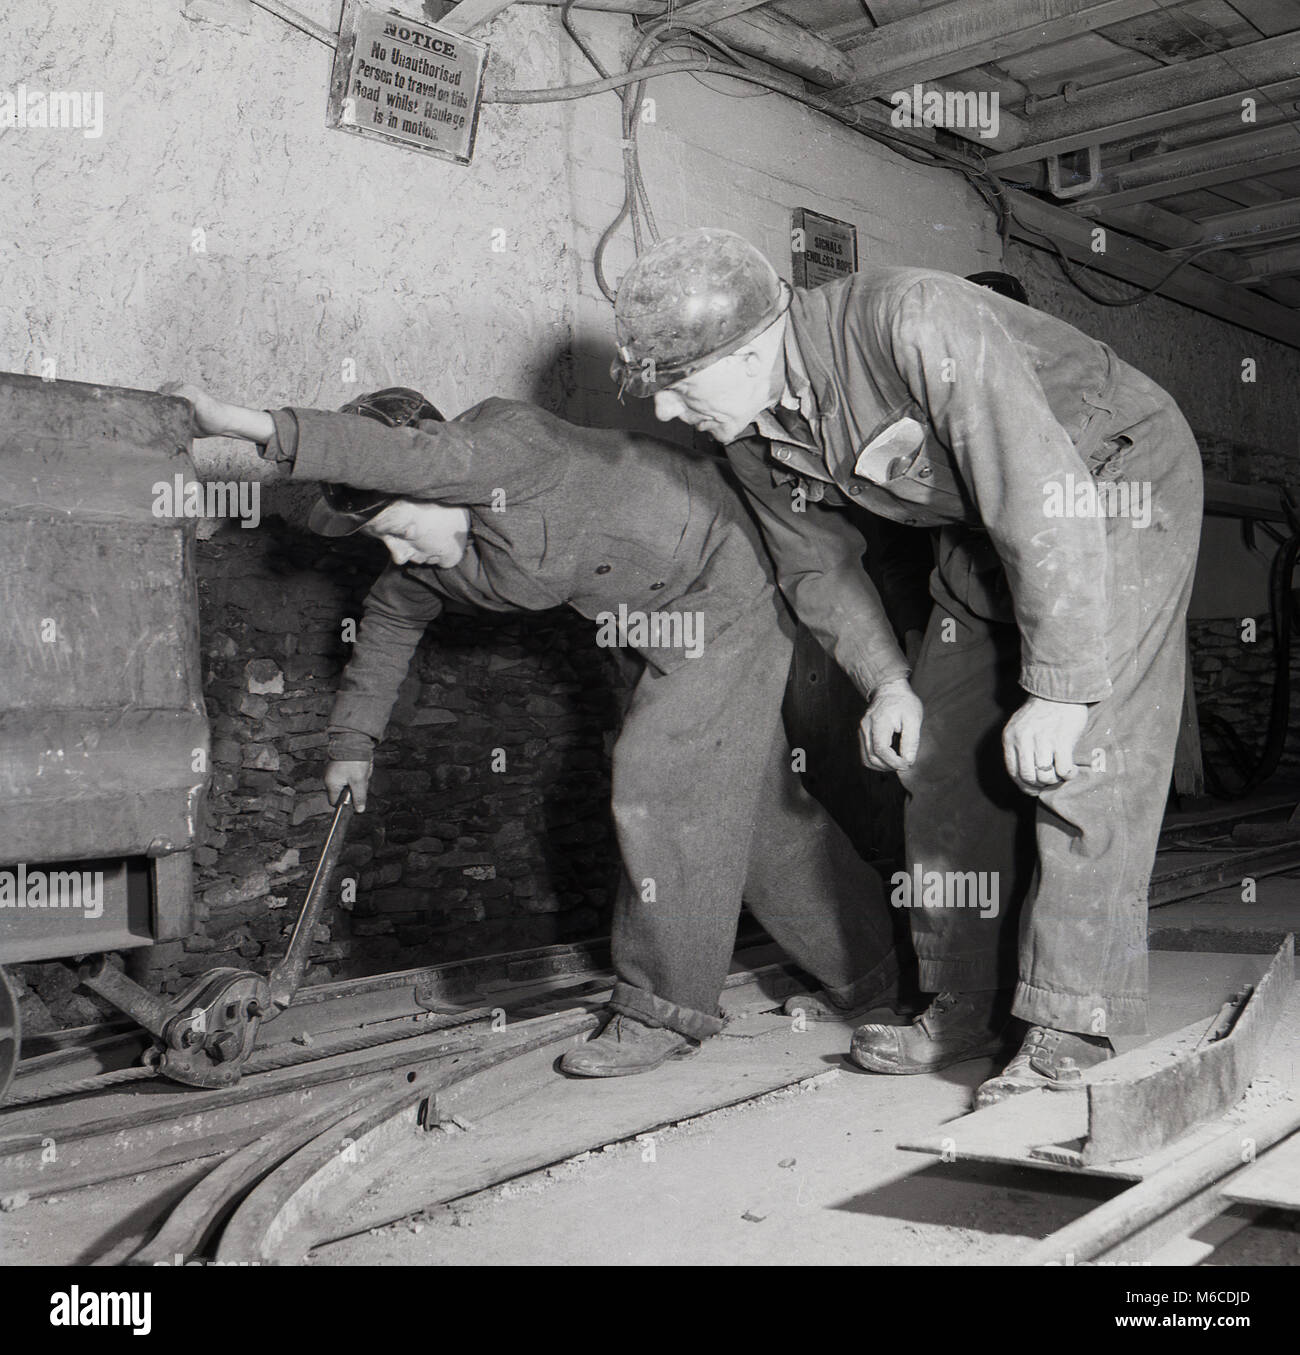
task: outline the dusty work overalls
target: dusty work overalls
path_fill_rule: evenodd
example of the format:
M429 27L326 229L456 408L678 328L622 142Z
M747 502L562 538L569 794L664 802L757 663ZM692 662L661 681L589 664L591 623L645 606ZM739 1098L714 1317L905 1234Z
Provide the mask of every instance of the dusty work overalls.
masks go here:
M1016 987L1014 1014L1034 1024L1097 1034L1143 1032L1147 1015L1146 892L1172 769L1185 671L1185 622L1201 520L1201 467L1192 434L1169 395L1102 345L1053 318L945 275L921 270L869 269L851 281L796 295L787 336L788 376L800 408L727 451L758 512L786 595L865 693L908 670L857 570L846 569L842 504L853 503L903 523L941 527L931 590L935 605L911 682L925 709L918 757L900 776L906 790L907 886L893 900L907 908L926 992ZM1001 731L1028 694L1088 706L1073 779L1034 798L1019 791L1004 767ZM940 883L928 897L916 881Z
M495 611L543 610L564 605L601 624L592 641L636 651L643 660L612 755L612 813L625 869L613 910L614 1010L700 1040L722 1029L719 1000L733 952L742 897L771 936L846 1007L884 995L899 976L890 917L883 907L879 877L795 774L780 714L793 645L793 622L772 585L767 557L743 506L716 464L631 433L577 427L528 404L492 399L449 421L393 430L366 419L303 409L275 411L276 439L267 451L300 478L335 481L466 506L473 524L470 548L454 568L390 565L376 582L331 715L330 757L370 759L421 637L448 600ZM647 623L653 615L666 624L657 637L612 624L621 609ZM695 620L697 647L678 643L672 622Z

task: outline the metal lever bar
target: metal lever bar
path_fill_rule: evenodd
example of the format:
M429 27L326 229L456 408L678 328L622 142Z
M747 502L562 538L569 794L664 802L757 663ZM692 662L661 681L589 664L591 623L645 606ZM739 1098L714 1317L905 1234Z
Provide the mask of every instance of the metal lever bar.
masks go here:
M175 1003L150 993L109 962L107 954L99 954L82 963L75 971L81 984L131 1016L146 1030L161 1039L168 1023L178 1013Z
M1248 985L1241 991L1232 995L1223 1005L1196 1045L1197 1050L1208 1044L1224 1039L1231 1033L1255 990L1255 985Z
M291 1003L307 969L312 934L321 913L329 884L343 846L346 833L354 811L351 788L345 786L340 795L331 826L286 954L272 972L270 982L272 1011L265 1015L264 1020L268 1020L284 1011Z

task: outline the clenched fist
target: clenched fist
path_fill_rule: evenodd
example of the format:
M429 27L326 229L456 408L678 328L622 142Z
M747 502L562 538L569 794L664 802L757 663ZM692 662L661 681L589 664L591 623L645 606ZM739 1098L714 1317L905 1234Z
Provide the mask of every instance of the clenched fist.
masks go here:
M1074 759L1075 746L1087 722L1088 706L1083 704L1055 702L1031 695L1004 726L1003 739L1004 759L1009 773L1020 788L1033 796L1076 777L1077 771Z
M904 677L884 684L876 689L860 725L860 752L864 764L878 771L895 771L912 766L917 753L923 717L923 705ZM900 747L895 751L893 745L896 736Z
M350 787L355 808L358 813L365 812L367 787L374 767L370 761L354 760L335 760L328 764L324 773L324 781L330 803L335 806L344 787Z

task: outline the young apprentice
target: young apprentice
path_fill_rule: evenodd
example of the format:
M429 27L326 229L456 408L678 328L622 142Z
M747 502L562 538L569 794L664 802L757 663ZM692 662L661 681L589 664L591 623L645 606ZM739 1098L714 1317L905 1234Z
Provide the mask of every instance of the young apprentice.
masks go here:
M627 271L616 298L617 376L625 390L654 399L656 416L708 431L723 445L764 531L780 584L796 611L870 700L863 736L869 766L897 771L906 789L907 903L923 989L936 997L912 1025L863 1024L855 1033L851 1057L877 1073L916 1074L1004 1051L1016 1016L1028 1026L1010 1063L976 1093L980 1107L1045 1085L1112 1056L1111 1035L1143 1033L1147 1006L1147 888L1171 774L1185 672L1185 624L1201 522L1201 464L1193 434L1169 395L1097 340L1014 299L937 270L872 266L816 289L792 292L758 251L734 233L702 228L659 242ZM844 518L849 504L904 524L940 528L933 611L911 677Z
M774 589L766 556L741 502L713 462L629 433L577 427L528 404L490 398L449 422L416 391L394 388L360 398L338 413L296 408L267 412L226 405L195 386L169 388L193 403L198 435L247 438L294 479L326 482L309 524L328 537L363 532L383 541L392 559L366 598L363 622L329 722L331 762L324 775L332 801L347 784L363 809L373 753L424 629L451 599L496 611L543 610L566 604L590 620L606 613L658 614L662 630L637 647L644 661L612 757L612 811L625 871L613 906L612 949L617 980L604 1033L564 1056L563 1069L585 1077L635 1074L688 1054L721 1028L719 998L731 957L742 894L758 920L800 966L818 978L837 1007L865 1010L895 1001L899 968L879 878L794 774L780 716L794 626ZM703 643L682 644L688 613Z

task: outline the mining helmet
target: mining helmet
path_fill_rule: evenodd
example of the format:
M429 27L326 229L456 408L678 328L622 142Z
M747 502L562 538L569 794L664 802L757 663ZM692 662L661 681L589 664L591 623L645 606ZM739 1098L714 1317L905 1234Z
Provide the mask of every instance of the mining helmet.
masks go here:
M361 489L341 483L322 483L321 496L312 509L308 521L311 530L323 536L338 537L353 534L401 496L388 492ZM339 412L359 414L392 427L405 427L425 420L446 421L438 409L418 392L409 388L387 388L360 397L342 406Z
M965 280L1024 304L1028 304L1028 295L1022 282L1015 276L1005 272L993 270L975 273L966 276Z
M610 373L623 392L642 398L668 387L744 346L771 325L788 307L793 293L764 256L740 235L722 229L699 228L663 240L638 258L621 281L614 308L618 351Z

